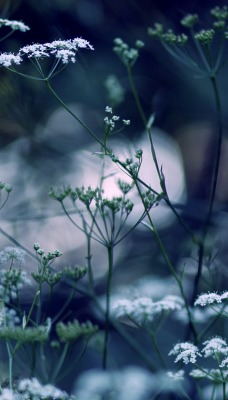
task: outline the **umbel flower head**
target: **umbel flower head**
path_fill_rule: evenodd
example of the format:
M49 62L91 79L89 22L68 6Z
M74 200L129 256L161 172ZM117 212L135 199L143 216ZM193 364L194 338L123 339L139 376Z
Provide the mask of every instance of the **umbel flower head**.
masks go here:
M33 79L48 79L52 76L57 74L62 68L71 62L74 63L76 62L76 54L79 48L83 48L93 50L93 46L86 40L78 37L77 38L65 40L60 39L55 41L42 44L37 43L25 46L20 49L18 53L4 53L0 54L0 65L10 69L14 72L18 72L14 69L16 65L20 65L24 58L31 60L34 65L41 76L41 78L37 78L32 76L24 75ZM47 75L44 72L40 61L43 59L52 59L52 66ZM53 62L53 57L54 59L54 65Z
M5 26L10 28L14 31L16 30L20 30L22 32L26 32L26 31L31 29L21 21L13 20L4 19L0 18L0 27L1 27Z

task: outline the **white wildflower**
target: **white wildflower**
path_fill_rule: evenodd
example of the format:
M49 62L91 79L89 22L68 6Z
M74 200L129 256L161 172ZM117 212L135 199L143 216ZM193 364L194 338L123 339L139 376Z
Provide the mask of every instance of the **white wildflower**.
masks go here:
M0 27L4 26L9 27L13 30L19 30L23 32L24 32L31 29L21 21L13 20L4 19L0 18Z
M218 336L206 341L203 343L204 347L202 350L202 353L204 353L204 357L208 357L213 356L211 357L216 357L216 355L224 355L228 354L228 347L226 341L220 337L218 337Z
M6 264L9 260L13 265L17 262L20 266L24 264L25 262L24 255L25 257L25 251L19 248L15 247L7 246L4 250L0 252L0 264Z
M80 38L76 37L78 38L76 38L72 40L73 44L80 48L89 48L90 50L94 50L93 46L89 43L90 42L84 39Z
M220 365L221 369L222 368L226 366L228 366L228 357L227 357L224 359L223 360Z
M127 120L123 119L122 121L124 125L130 125L130 120Z
M154 303L151 298L146 297L142 297L142 298L135 299L132 303L132 311L131 316L133 320L140 324L144 322L145 321L152 321L154 318Z
M3 388L5 389L2 389L0 396L0 400L15 400L17 399L16 395L15 397L13 391L7 388Z
M175 380L183 380L184 378L184 370L180 370L176 372L168 371L167 374L169 377Z
M106 371L94 370L83 373L79 378L76 384L75 394L78 399L82 400L101 399L99 398L125 400L143 400L146 398L150 398L152 393L156 390L156 382L153 375L147 371L137 367L128 367L120 371Z
M193 369L190 373L189 375L196 379L200 379L205 378L211 381L213 381L217 383L222 381L223 379L226 380L228 375L228 370L224 370L223 369L222 374L220 369L209 369L203 368L205 369Z
M60 49L62 50L58 50L55 55L56 57L62 60L63 64L67 64L70 60L73 63L77 62L76 61L75 53L73 51L64 49Z
M59 399L63 400L68 398L69 397L66 392L64 392L50 384L45 385L41 385L39 381L35 378L31 378L33 379L24 379L19 382L18 387L18 391L26 395L30 395L30 397L38 399L47 399L51 398L55 399Z
M11 265L11 268L7 269L4 269L0 270L0 298L4 300L5 303L9 303L10 299L14 299L17 297L18 291L22 289L25 285L30 285L31 283L30 279L28 278L27 277L27 272Z
M45 45L41 44L34 44L30 45L27 45L23 47L19 50L19 54L22 58L25 54L28 58L39 58L48 57L50 56L48 50Z
M171 311L180 310L184 307L184 303L183 299L179 296L172 295L168 295L161 300L154 303L158 308L159 311Z
M56 40L52 42L48 42L43 44L35 43L37 44L27 45L23 47L19 50L19 54L21 57L26 56L29 58L43 58L53 56L60 60L65 64L70 62L75 63L76 61L76 54L79 48L88 48L93 51L93 47L89 43L89 42L81 38L76 38L72 40L71 39L65 40Z
M137 323L140 324L153 321L155 317L160 313L164 312L168 312L176 310L180 310L184 304L182 298L177 296L171 295L166 297L160 301L155 302L149 297L140 297L132 300L124 299L114 301L112 305L112 311L115 317L119 318L125 316L127 316Z
M112 313L114 317L119 318L126 316L131 315L131 314L133 310L132 301L127 299L119 299L115 301L113 301L111 308L111 313Z
M228 291L226 291L222 293L220 297L221 297L221 300L225 300L228 299Z
M221 296L214 292L210 292L212 293L206 293L202 294L199 296L198 297L194 304L194 306L201 305L199 306L204 306L209 305L215 303L221 303Z
M106 106L105 111L107 113L111 113L112 115L112 108L108 106Z
M184 343L179 343L174 346L173 351L172 349L169 353L169 355L176 355L175 363L182 360L185 363L183 364L191 363L195 363L196 361L197 356L201 356L201 355L197 346L196 346L191 343L187 342L182 342Z
M188 374L191 376L196 379L201 379L206 377L207 375L208 370L204 369L205 370L198 369L194 369Z
M4 66L5 67L10 67L14 64L19 65L22 61L22 60L21 56L17 54L17 55L10 53L1 53L0 56L0 65Z
M114 121L118 121L120 117L115 115L112 117L113 122Z

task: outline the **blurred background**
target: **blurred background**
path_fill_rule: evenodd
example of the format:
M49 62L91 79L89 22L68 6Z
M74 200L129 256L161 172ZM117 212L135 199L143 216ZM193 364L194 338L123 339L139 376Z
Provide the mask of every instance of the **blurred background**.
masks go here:
M65 102L98 137L102 137L105 106L110 105L107 88L108 79L117 79L122 88L122 102L114 107L114 112L122 118L131 120L131 124L112 144L120 155L124 144L126 148L126 158L132 149L142 146L145 150L145 160L149 160L147 139L130 90L126 70L112 49L114 38L119 37L133 47L137 39L146 43L133 70L134 77L147 118L155 113L154 139L160 165L162 165L172 199L188 224L196 231L200 229L205 212L210 185L210 180L213 163L212 157L216 134L214 103L210 82L206 79L200 79L169 56L156 41L152 41L147 34L147 28L159 21L178 32L180 28L179 21L187 13L198 13L203 24L207 21L210 7L224 4L224 2L200 1L127 0L123 2L104 0L18 0L0 0L0 18L21 20L31 28L26 34L17 31L6 41L1 42L1 51L16 51L26 44L50 42L57 39L84 38L94 46L95 51L79 50L76 64L70 65L52 81L53 87ZM0 179L13 185L13 191L7 204L1 212L1 228L31 251L34 242L39 242L48 252L57 247L64 253L64 261L58 263L85 264L85 239L64 216L59 216L60 206L48 197L49 187L70 184L74 187L84 185L96 186L99 178L99 159L92 154L100 148L89 135L60 107L42 82L26 79L1 68L0 73L0 156L1 172ZM155 275L163 279L169 278L169 274L155 243L145 228L139 228L116 249L116 270L113 282L114 287L120 283L130 284L142 276ZM185 262L189 267L190 279L196 268L196 257L189 237L170 212L161 206L153 210L156 223L171 259L177 268ZM228 145L225 133L220 173L216 198L217 204L214 219L214 232L209 250L208 262L217 256L212 276L216 275L218 266L225 265L227 258L225 251L227 240L226 229L228 189L227 184L227 157ZM93 255L97 269L97 291L102 295L105 289L106 256L102 248L94 247ZM227 94L228 85L226 67L220 71L219 79L223 108L224 132L227 125ZM89 317L97 320L89 304L81 297L80 313L75 305L74 314L83 318ZM152 166L145 161L146 165L142 173L145 180L156 187L157 183ZM115 179L106 186L110 196L116 193ZM4 236L0 236L1 247L12 244ZM221 283L216 283L215 291L222 288ZM88 368L88 360L84 360L84 369ZM161 342L166 342L166 337L160 337ZM96 358L89 362L96 365ZM224 268L223 275L228 276ZM124 363L120 356L120 363Z

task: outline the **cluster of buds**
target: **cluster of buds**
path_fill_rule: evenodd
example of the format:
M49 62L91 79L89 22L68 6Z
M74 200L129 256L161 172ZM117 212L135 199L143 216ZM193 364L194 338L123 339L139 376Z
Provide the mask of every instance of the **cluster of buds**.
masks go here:
M74 320L73 322L69 322L66 324L62 323L64 322L59 322L56 326L56 331L60 341L64 342L68 342L75 341L81 337L84 336L90 336L95 333L99 330L98 326L93 324L89 321L80 324L78 320Z
M31 275L34 280L38 283L42 283L45 282L52 288L60 281L62 277L62 271L56 272L50 269L45 269L45 271L40 271L37 273L32 272Z
M189 14L182 18L180 22L183 27L189 29L191 34L195 40L206 46L210 46L214 38L215 34L215 30L224 30L226 26L226 21L228 18L228 7L226 6L221 7L217 6L210 10L211 14L215 20L213 21L211 29L204 29L200 31L195 33L193 29L199 20L198 14ZM169 28L165 33L163 25L159 23L155 23L153 27L148 29L148 34L152 37L160 40L165 43L172 45L185 45L189 41L189 37L184 33L176 34ZM225 32L225 37L228 38L227 32Z
M101 209L103 213L105 208L111 210L112 213L116 213L120 211L124 212L128 215L132 210L134 206L134 204L131 200L121 197L123 196L117 196L119 197L114 197L111 199L103 199L101 203Z
M63 253L57 249L51 252L48 252L46 255L43 249L41 248L39 243L35 243L34 246L34 250L35 250L39 261L41 266L42 266L42 270L48 267L48 265L52 262L57 258L60 257ZM35 280L35 277L34 278Z
M134 182L130 183L123 181L119 179L118 181L118 185L123 194L125 195L133 188L134 184Z
M135 41L135 46L134 48L130 48L128 44L125 43L122 39L118 38L117 37L114 41L115 46L114 46L113 50L117 53L124 65L128 67L132 67L135 63L139 56L139 49L143 47L144 47L144 43L140 40Z
M152 191L148 190L145 192L141 193L142 200L144 207L146 211L149 211L153 206L158 204L159 199Z
M52 187L49 193L49 195L51 198L60 202L63 202L65 198L69 196L71 192L71 188L68 186L64 186L61 188L56 188Z
M71 267L73 266L68 266L64 268L64 274L69 278L76 282L81 279L85 276L88 270L88 268L84 266L77 266Z
M27 328L17 326L1 327L0 334L0 339L5 340L14 340L21 344L31 342L29 343L39 342L39 343L47 341L49 337L49 333L50 327L46 325L41 325L37 327L25 327Z
M108 136L114 131L116 124L116 122L120 120L120 117L116 115L111 115L113 112L112 108L106 105L105 112L110 115L104 118L105 129L105 133L107 137ZM124 126L130 125L130 120L122 119L122 122Z

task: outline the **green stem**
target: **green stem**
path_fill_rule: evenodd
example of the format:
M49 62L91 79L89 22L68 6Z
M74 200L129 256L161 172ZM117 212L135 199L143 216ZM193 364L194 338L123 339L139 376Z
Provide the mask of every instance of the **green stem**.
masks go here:
M6 341L6 345L9 359L9 387L11 391L13 388L12 376L13 362L13 354L11 353L10 346L8 342L9 341Z
M193 304L197 295L198 291L199 284L202 272L203 260L204 259L205 243L206 238L211 221L211 219L214 203L217 184L220 161L221 156L222 136L222 124L221 105L217 82L215 75L210 77L213 89L215 99L217 116L218 132L216 150L212 179L210 195L209 200L208 207L203 227L201 240L199 246L199 257L198 268L194 283L194 287L193 292L191 304Z
M56 366L57 367L55 367L50 380L52 382L50 383L55 383L55 380L59 373L63 365L69 346L69 342L68 342L66 343L65 344L62 353Z
M189 234L193 237L193 235L190 229L178 213L175 208L172 204L169 198L165 187L165 183L159 167L152 137L150 127L148 127L148 123L139 98L137 89L135 85L130 66L127 67L128 76L131 88L135 101L138 111L143 123L144 127L146 130L148 134L153 161L160 181L160 185L163 192L163 193L159 195L164 199L166 203L170 208L178 220L179 222ZM142 183L145 187L147 185L143 182L137 177L138 182ZM150 190L153 190L148 186L147 188Z
M175 270L169 258L162 241L158 233L147 208L143 199L140 188L136 180L135 179L135 184L137 189L148 218L149 220L149 224L144 223L144 225L148 227L150 229L154 236L158 244L163 257L170 271L175 279L177 283L182 297L184 301L186 310L188 315L190 331L191 331L194 337L195 341L197 341L197 334L192 319L191 314L186 296L185 295L181 280L179 278L175 271Z
M226 400L226 382L223 382L222 387L223 396L223 400Z
M145 128L148 134L150 143L152 156L157 172L158 176L161 182L161 175L158 164L153 142L150 129L147 124L147 120L142 107L138 94L132 75L131 68L129 65L127 68L128 76L131 88L136 104L137 108Z
M113 244L109 245L107 249L108 251L108 276L106 294L106 302L105 323L105 335L104 342L103 357L102 366L104 370L107 369L107 364L108 344L109 333L110 323L110 304L111 284L113 265Z
M165 369L167 368L166 364L164 360L157 344L156 337L154 332L150 332L150 335L153 345L154 348L156 353L157 354L163 368Z

